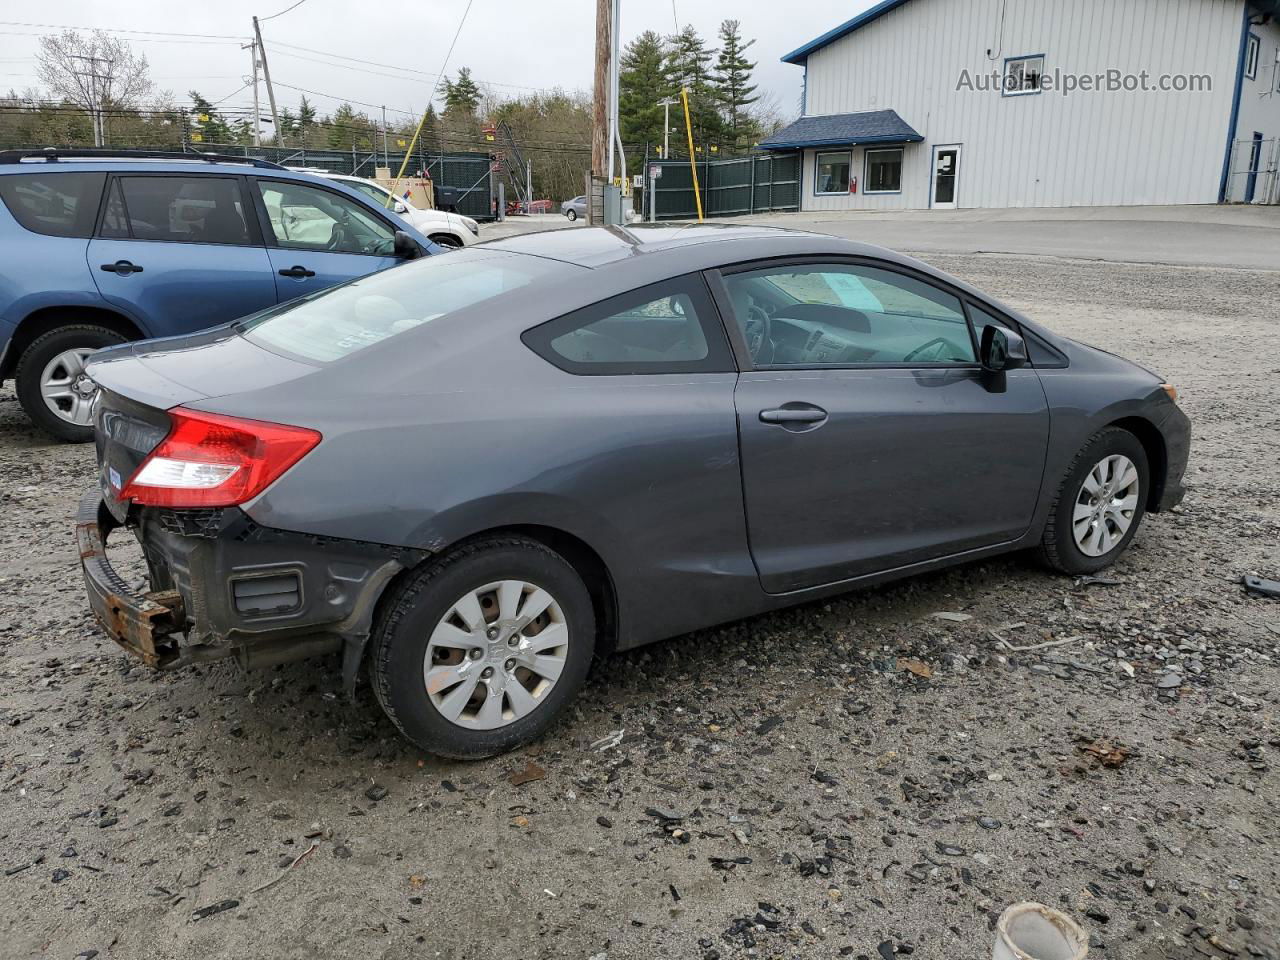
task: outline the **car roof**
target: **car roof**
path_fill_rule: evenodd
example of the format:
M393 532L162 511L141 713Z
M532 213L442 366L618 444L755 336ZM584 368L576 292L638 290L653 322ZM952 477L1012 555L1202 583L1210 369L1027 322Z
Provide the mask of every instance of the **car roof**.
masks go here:
M489 241L484 246L530 255L559 260L589 268L598 268L636 257L666 260L668 256L685 257L696 252L696 265L691 259L689 269L701 269L711 265L767 256L774 250L781 255L836 252L895 257L890 251L817 233L780 227L716 223L695 224L637 224L618 226L554 229Z
M0 163L0 175L8 175L71 172L142 172L154 173L213 174L240 176L248 174L279 179L316 180L318 175L271 165L263 166L255 165L250 157L241 162L235 159L221 160L210 160L195 156L190 159L156 159L122 156L116 157L61 157L51 160L35 158Z

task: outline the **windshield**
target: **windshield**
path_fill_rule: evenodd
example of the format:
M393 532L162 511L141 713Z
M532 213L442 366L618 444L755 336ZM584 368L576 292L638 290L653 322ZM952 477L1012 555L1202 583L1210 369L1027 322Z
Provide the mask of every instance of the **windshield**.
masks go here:
M498 251L463 251L432 257L355 280L291 305L288 309L250 317L239 324L238 329L251 342L314 362L333 362L362 349L404 333L447 314L485 302L552 274L575 269L561 262Z

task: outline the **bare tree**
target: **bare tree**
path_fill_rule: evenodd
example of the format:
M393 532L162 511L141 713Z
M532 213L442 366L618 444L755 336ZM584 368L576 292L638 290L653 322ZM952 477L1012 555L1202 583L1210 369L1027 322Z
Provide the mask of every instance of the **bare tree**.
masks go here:
M95 120L96 141L105 142L105 118L108 110L134 107L153 90L146 55L136 54L128 43L99 30L84 35L68 29L62 33L42 36L37 57L37 74L52 94L83 107Z

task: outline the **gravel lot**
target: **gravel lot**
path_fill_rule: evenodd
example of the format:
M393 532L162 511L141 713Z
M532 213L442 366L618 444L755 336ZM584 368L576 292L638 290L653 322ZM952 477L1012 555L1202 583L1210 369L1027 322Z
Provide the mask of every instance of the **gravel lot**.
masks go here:
M72 509L91 476L92 449L50 445L28 427L10 390L0 393L0 949L7 957L643 958L989 956L995 917L1009 903L1032 898L1067 910L1092 932L1095 958L1280 957L1280 787L1272 767L1280 753L1280 602L1247 596L1237 581L1247 571L1280 578L1280 351L1275 340L1280 273L934 254L928 259L1072 335L1149 364L1178 385L1196 432L1187 502L1175 513L1151 518L1107 583L1075 584L1014 556L670 641L600 663L576 710L538 745L485 763L441 763L404 745L364 688L355 707L341 700L336 660L299 664L247 676L228 663L159 677L136 666L93 628L83 600L72 538ZM1008 645L1061 644L1015 653Z

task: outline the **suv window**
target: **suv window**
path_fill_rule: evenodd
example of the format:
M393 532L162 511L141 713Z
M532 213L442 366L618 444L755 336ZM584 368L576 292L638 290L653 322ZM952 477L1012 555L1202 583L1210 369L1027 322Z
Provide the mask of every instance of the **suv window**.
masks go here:
M337 193L300 183L258 180L257 185L266 208L271 230L278 246L296 249L388 256L393 253L395 228L375 216L358 203Z
M822 366L975 363L977 354L960 299L912 276L874 267L848 264L806 264L781 266L726 275L724 280L755 366Z
M524 333L524 342L551 363L569 372L581 374L647 374L698 371L723 371L732 369L726 342L702 277L694 274L650 285L570 313Z
M103 173L42 173L36 174L19 174L0 176L0 198L19 224L28 230L45 235L86 238L91 237L105 178Z
M119 176L116 181L123 203L119 203L117 189L113 188L103 226L103 236L125 236L120 227L127 222L129 238L139 240L218 244L247 245L250 241L239 183L235 178L202 176L198 177L147 175L143 176Z

